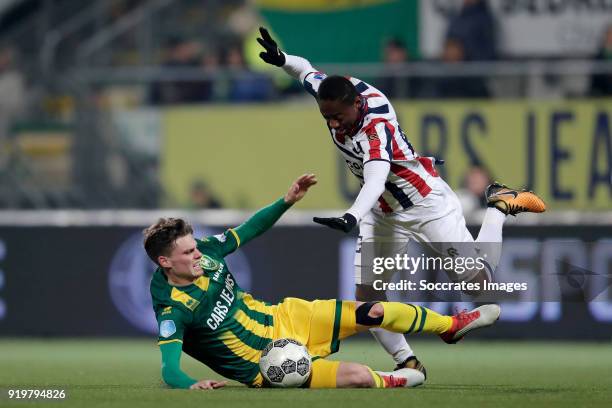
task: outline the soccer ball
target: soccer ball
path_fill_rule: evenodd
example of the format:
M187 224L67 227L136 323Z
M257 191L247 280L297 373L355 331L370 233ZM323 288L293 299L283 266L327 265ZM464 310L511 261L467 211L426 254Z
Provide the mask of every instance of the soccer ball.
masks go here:
M302 386L308 379L311 372L311 358L306 348L298 341L291 339L279 339L269 343L262 352L259 363L261 373L268 384L274 387L281 387L285 388Z

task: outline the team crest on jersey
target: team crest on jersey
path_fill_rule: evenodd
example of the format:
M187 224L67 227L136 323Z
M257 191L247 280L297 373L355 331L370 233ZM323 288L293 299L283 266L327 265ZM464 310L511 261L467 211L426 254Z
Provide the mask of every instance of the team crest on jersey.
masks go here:
M314 78L320 80L326 79L325 78L325 74L324 74L320 72L315 72L313 75Z
M377 134L369 134L367 137L369 141L374 141L379 139Z
M163 320L160 324L160 330L159 332L161 337L167 338L176 333L176 326L173 320Z
M218 262L206 255L202 255L202 257L200 261L200 265L201 265L203 269L210 270L214 270L212 271L219 269L220 265L220 263Z

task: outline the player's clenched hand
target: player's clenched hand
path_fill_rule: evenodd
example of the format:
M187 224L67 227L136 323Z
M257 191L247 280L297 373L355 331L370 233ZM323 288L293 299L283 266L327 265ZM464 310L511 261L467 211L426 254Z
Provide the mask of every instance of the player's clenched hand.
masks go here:
M329 227L335 229L348 233L356 226L357 222L356 218L350 213L346 213L341 217L336 217L326 218L314 217L313 220L315 222Z
M206 380L202 380L197 382L190 386L190 389L215 389L223 387L228 383L226 381Z
M266 28L260 27L259 29L261 37L256 39L265 50L265 52L261 52L259 55L261 59L265 61L266 63L281 67L285 64L286 59L284 54L280 50L276 42L270 35Z
M305 174L301 176L292 184L284 198L284 201L288 204L293 204L298 201L302 199L310 187L317 183L316 176L313 174Z

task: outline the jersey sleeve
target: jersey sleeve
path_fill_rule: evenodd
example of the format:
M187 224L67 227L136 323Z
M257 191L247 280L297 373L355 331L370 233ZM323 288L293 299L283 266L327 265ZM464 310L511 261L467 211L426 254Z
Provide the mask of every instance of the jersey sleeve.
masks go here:
M161 372L163 381L171 387L187 389L197 381L181 370L180 365L180 361L182 353L182 346L185 327L189 320L187 313L179 308L172 306L167 306L157 311L158 331L158 346L159 344L162 360L162 368Z
M359 142L364 152L363 159L364 164L370 161L376 160L391 161L392 157L392 132L386 122L374 122L365 126L363 130L366 138L362 138Z
M385 183L387 179L390 168L390 163L385 161L374 161L372 160L364 166L363 175L364 173L364 183L354 203L346 212L352 214L359 221L368 212L372 209L385 189Z
M238 249L241 243L241 240L237 233L235 229L230 228L220 234L203 238L200 242L207 244L208 247L212 246L219 254L219 255L223 257L232 253L237 249Z
M178 343L168 343L160 345L160 349L162 356L162 380L171 387L186 389L191 387L197 381L189 376L180 369L180 361L182 353L182 345Z
M218 252L220 256L224 257L233 252L239 247L247 243L260 235L272 227L276 222L292 205L285 203L283 198L279 198L278 200L271 204L260 209L246 221L237 227L228 229L222 234L217 235L205 238L202 242L212 244Z
M304 58L297 56L285 54L286 60L285 64L283 68L287 73L298 80L304 87L306 91L314 97L316 97L320 83L327 77L324 73L320 72L310 64L310 62Z
M260 209L247 220L235 229L236 237L238 237L240 244L244 244L259 236L271 228L278 220L292 205L292 204L285 203L284 198L280 198L268 206L267 206Z
M304 79L302 80L302 84L305 90L314 97L316 98L319 87L321 83L327 76L327 75L321 72L317 71L313 71L305 75Z
M182 345L185 326L188 319L185 312L178 308L173 306L168 306L160 309L156 314L158 325L158 345L173 343L181 343Z

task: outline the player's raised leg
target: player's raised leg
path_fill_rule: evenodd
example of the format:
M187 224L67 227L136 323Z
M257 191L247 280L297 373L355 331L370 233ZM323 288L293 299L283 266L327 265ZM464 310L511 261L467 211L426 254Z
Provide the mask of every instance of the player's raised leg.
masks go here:
M485 194L487 199L488 206L496 208L506 215L515 215L522 212L527 212L540 213L546 211L546 206L542 199L537 196L534 192L525 190L512 189L502 184L495 182L487 187Z
M481 273L463 274L475 282L485 279L489 280L499 263L503 238L503 228L507 215L514 215L524 212L543 212L546 208L544 202L533 192L511 189L503 185L495 183L488 186L485 193L488 205L478 236L475 240L467 228L460 203L456 195L443 179L435 178L435 187L424 201L415 205L415 214L407 213L403 214L398 222L407 226L414 225L417 215L421 223L417 228L412 228L411 232L414 239L431 247L436 252L446 255L449 244L454 247L459 243L478 242L480 250L487 254L486 269ZM462 249L470 249L469 245Z
M515 216L522 212L527 212L540 213L546 211L546 206L542 199L532 192L524 190L512 189L496 182L488 186L485 192L488 207L478 235L475 242L502 242L502 229L507 215L511 215Z
M312 305L310 320L308 327L307 346L312 355L326 356L338 350L339 341L358 333L375 327L398 333L410 334L419 332L438 334L446 343L455 343L463 338L469 332L476 329L491 326L499 318L501 311L500 307L495 304L483 305L471 311L463 311L453 316L442 315L425 307L397 302L369 302L330 300L309 302L298 299L293 299L282 303L292 302L297 304ZM275 337L281 338L283 333L278 332Z
M348 337L360 331L365 331L372 327L378 327L398 333L411 333L426 332L438 334L446 343L454 343L460 340L470 331L491 325L499 318L500 308L496 305L484 305L470 312L462 312L454 316L445 316L423 307L395 302L352 302L345 301L337 303L341 306L334 320L338 322L338 340ZM357 363L332 361L324 359L318 359L313 362L311 377L308 384L309 388L379 388L412 387L422 384L425 380L425 375L416 369L404 368L389 372L374 371L368 366ZM316 321L325 320L322 315L313 314L314 326L329 326ZM313 322L311 322L311 333L316 338L318 333L323 330L313 330Z
M511 189L499 183L493 183L487 187L485 194L488 205L481 227L475 242L486 243L496 243L500 245L494 246L489 245L487 262L490 269L489 273L493 273L497 267L501 256L501 244L503 240L503 236L502 231L507 215L511 215L515 216L522 212L527 212L540 213L545 211L546 206L542 199L532 192L523 190Z
M495 304L483 305L471 311L463 311L453 316L442 315L430 309L420 306L395 302L376 302L362 303L356 302L355 319L358 332L373 326L399 333L417 333L421 332L438 334L446 343L455 343L462 339L466 334L473 330L490 326L498 319L501 313L500 307Z

